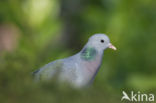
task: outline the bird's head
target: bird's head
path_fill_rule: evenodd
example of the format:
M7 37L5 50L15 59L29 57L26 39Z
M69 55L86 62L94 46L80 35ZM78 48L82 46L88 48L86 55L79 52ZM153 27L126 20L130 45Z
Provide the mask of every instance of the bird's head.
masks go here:
M109 39L107 35L103 34L95 34L89 38L87 45L95 48L96 50L101 51L105 50L106 48L110 48L114 50L116 50L116 47L111 44Z

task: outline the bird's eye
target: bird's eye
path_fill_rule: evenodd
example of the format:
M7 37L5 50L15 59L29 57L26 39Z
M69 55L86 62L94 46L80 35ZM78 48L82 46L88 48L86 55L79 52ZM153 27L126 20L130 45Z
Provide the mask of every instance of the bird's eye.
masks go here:
M104 40L102 38L101 43L104 43Z

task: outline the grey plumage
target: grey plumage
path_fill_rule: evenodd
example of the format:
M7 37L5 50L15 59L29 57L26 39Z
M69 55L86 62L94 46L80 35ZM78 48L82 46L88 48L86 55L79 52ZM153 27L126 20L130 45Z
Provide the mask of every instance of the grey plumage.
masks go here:
M52 78L57 77L57 80L60 82L67 82L72 85L76 87L82 87L87 85L92 81L93 81L97 72L98 71L102 61L103 53L106 48L111 48L115 50L117 49L110 43L110 42L109 38L104 34L96 34L92 36L91 36L88 41L87 43L82 50L78 53L72 56L67 58L54 61L46 65L38 70L34 72L35 80L36 81L50 81Z

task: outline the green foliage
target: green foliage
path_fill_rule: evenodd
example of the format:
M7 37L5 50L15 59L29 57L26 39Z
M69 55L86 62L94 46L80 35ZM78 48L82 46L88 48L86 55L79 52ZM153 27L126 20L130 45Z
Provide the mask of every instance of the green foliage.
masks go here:
M122 90L132 91L131 90L155 93L156 89L156 55L155 57L156 49L156 28L156 1L154 0L90 0L75 0L74 2L71 0L39 0L38 2L34 0L1 0L0 5L0 103L74 103L120 103ZM95 33L107 33L113 45L117 46L117 51L107 50L105 51L102 65L94 82L91 87L80 90L76 90L65 84L59 85L54 81L51 83L47 83L35 84L32 78L31 72L37 69L53 60L70 56L78 52L87 41L88 37ZM14 36L4 36L4 34L10 35ZM2 41L11 41L6 43ZM16 43L13 42L15 39Z

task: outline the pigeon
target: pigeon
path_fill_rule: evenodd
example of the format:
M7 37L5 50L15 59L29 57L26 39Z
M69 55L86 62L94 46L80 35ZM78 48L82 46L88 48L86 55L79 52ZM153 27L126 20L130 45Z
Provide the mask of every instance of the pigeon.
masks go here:
M99 33L100 34L95 34L91 36L86 44L81 51L74 55L63 59L59 59L49 63L34 72L33 73L35 81L50 81L54 78L55 78L60 82L65 82L72 85L73 86L78 88L87 86L92 83L101 65L102 61L103 54L105 49L110 48L114 50L116 50L116 47L111 44L109 39L107 35Z

